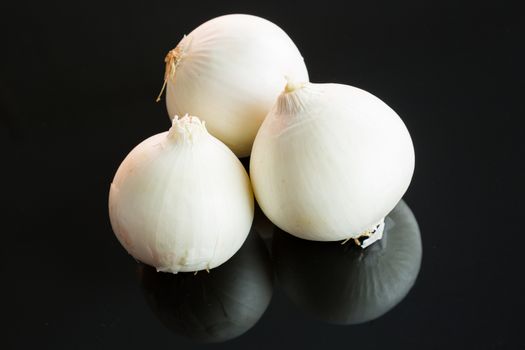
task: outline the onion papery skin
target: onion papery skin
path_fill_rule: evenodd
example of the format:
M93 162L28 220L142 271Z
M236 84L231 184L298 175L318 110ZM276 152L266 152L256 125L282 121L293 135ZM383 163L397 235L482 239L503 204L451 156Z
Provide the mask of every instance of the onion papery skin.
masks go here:
M390 212L406 191L413 175L415 158L413 144L407 128L397 114L381 100L366 91L348 85L303 83L305 84L290 84L280 96L259 130L254 144L250 161L250 174L254 192L259 205L268 218L281 229L300 238L319 241L334 241L357 237L374 227Z
M167 74L166 103L169 116L189 114L197 115L206 122L210 133L225 143L239 157L249 156L257 131L279 94L286 84L287 79L308 80L308 73L302 56L290 37L278 26L267 20L252 15L234 14L217 17L202 24L182 39L172 52L176 63L173 70Z
M147 139L134 148L124 160L118 169L111 185L109 197L109 213L113 230L122 245L136 259L161 271L176 273L214 268L225 262L241 247L249 232L253 218L254 208L253 196L248 175L237 157L221 142L207 132L205 126L196 117L185 117L180 120L176 117L169 132L161 133Z

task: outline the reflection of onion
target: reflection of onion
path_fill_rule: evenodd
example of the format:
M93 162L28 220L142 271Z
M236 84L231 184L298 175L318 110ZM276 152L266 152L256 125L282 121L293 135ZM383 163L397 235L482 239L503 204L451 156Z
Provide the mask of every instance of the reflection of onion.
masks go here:
M272 248L278 278L289 298L302 309L324 321L337 324L355 324L369 321L381 316L395 306L404 298L415 282L421 264L422 252L420 232L414 216L405 202L401 201L385 219L384 238L364 250L349 244L343 247L338 243L315 242L298 239L281 231L275 233Z
M148 303L163 324L177 333L199 341L208 342L220 342L234 338L242 334L252 327L260 318L269 304L273 289L273 279L269 257L263 242L255 232L251 232L241 249L226 263L210 271L210 273L200 272L196 275L189 273L170 274L161 272L157 273L154 269L144 265L139 265L139 273L144 292Z

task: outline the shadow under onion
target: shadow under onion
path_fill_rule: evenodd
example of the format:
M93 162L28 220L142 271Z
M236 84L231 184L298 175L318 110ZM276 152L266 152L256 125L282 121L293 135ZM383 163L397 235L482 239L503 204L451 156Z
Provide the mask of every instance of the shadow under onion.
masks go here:
M272 253L278 280L288 297L301 309L319 319L329 323L346 325L363 323L380 317L395 306L408 294L418 275L422 258L422 246L419 228L413 213L404 201L400 201L385 219L385 229L383 239L364 249L350 243L343 245L339 242L317 242L298 239L277 228L273 238Z

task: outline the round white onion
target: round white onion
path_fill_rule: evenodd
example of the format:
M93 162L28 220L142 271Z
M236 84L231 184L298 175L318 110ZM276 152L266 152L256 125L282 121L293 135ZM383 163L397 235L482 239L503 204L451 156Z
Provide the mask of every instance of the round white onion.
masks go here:
M247 173L238 159L224 144L209 134L198 118L186 116L180 119L176 116L169 131L148 138L133 149L121 164L111 185L109 197L109 213L114 232L125 249L138 260L154 267L159 271L176 272L195 271L213 268L225 262L239 249L249 233L254 213L253 195Z
M410 136L403 122L393 110L372 94L357 88L345 85L304 83L300 84L289 84L261 126L254 143L250 164L250 174L257 202L271 221L282 229L298 237L311 240L330 241L353 238L369 234L378 227L383 228L382 220L394 207L408 188L414 169L414 150Z
M180 41L176 48L169 52L166 58L166 72L165 77L167 85L166 100L167 109L170 117L189 113L195 115L206 121L209 132L230 147L238 157L249 156L257 130L288 79L308 81L308 74L304 61L298 49L286 33L276 25L265 19L249 15L235 14L218 17L208 21L198 27Z

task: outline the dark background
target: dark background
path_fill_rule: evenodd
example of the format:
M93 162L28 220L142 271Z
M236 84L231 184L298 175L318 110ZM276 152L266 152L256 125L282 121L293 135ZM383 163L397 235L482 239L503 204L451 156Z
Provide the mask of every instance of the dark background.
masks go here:
M304 348L505 349L525 348L522 326L524 308L523 265L523 130L525 80L523 72L524 16L518 7L504 2L473 3L442 1L350 1L343 5L329 1L313 3L289 1L251 3L187 1L71 2L10 1L0 4L0 84L1 228L0 348L14 348L184 348L198 345L164 328L146 304L137 281L135 261L125 253L111 231L106 207L110 181L124 156L140 141L170 127L164 104L154 102L163 80L163 56L187 33L206 20L226 13L248 13L265 17L282 27L301 49L313 82L343 82L372 92L398 112L411 132L416 152L416 171L405 198L419 222L423 241L423 261L418 280L408 296L385 316L359 326L332 326L308 317L292 305L276 284L270 306L257 325L238 339L215 346L223 348Z

